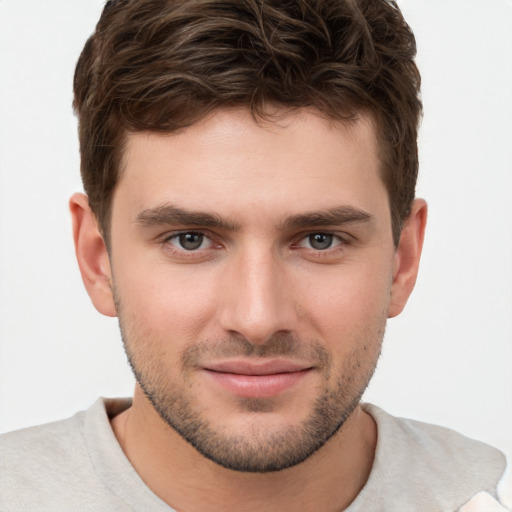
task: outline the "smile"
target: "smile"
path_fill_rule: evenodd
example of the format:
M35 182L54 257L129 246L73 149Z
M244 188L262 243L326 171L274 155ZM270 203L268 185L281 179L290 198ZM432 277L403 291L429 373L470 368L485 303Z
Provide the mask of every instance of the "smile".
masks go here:
M275 360L258 363L253 363L245 361L232 361L213 364L203 369L214 383L230 393L242 398L268 398L276 396L292 388L311 372L312 367L288 361Z

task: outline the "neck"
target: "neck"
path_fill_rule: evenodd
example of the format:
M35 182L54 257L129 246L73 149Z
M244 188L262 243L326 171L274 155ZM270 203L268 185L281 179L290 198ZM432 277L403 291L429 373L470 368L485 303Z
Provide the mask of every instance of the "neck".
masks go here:
M266 512L288 510L311 512L320 510L332 512L344 510L354 499L367 481L373 460L377 436L376 426L372 418L358 406L344 424L342 429L319 450L302 463L285 470L269 473L243 473L226 469L207 459L199 453L161 419L141 391L137 388L132 407L112 419L113 430L124 452L139 475L152 491L173 508L185 512L204 511L206 503L210 512L240 509L241 502L246 512Z

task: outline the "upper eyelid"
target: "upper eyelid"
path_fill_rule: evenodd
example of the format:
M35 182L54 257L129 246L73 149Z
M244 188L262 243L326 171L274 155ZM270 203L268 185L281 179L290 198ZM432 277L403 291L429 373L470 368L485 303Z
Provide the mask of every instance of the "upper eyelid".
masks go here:
M346 243L347 242L346 238L339 234L325 231L314 231L307 235L299 238L298 241L299 243L305 240L314 235L319 234L331 236L335 239L342 243Z
M179 230L168 231L159 236L163 241L171 239L183 234L190 234L188 233L200 234L207 238L212 239L212 235L210 234L209 230L197 229L177 229Z
M218 245L212 238L206 235L203 231L195 230L182 230L168 233L161 238L159 244L166 250L181 258L185 257L191 259L197 258L203 256L213 249ZM181 248L173 243L180 235L189 234L189 233L200 234L204 236L204 238L201 242L201 246L207 239L208 246L203 248L191 249Z
M323 234L335 237L343 243L348 243L356 238L348 233L335 230L323 229L312 229L307 231L303 230L299 233L296 233L292 236L289 239L292 245L296 245L310 236L317 234ZM182 234L193 233L201 234L208 239L214 244L219 243L218 236L209 229L202 229L192 228L190 229L180 229L169 231L157 237L162 243L168 242L168 241L177 237Z
M312 229L310 230L301 230L300 232L296 233L289 237L291 239L295 239L300 240L316 234L324 234L338 237L342 239L347 238L355 238L345 231L341 232L337 230L329 229ZM168 231L158 236L159 238L168 239L182 234L193 233L201 234L209 238L214 238L220 236L208 229L192 228L190 229L177 229Z
M331 230L327 229L323 230L319 229L313 230L303 231L293 236L294 240L300 241L310 236L317 234L321 234L328 235L339 238L340 240L348 242L350 240L355 238L354 236L346 232L342 232L335 230Z
M216 243L207 235L201 231L195 230L179 230L181 231L168 232L155 238L155 240L158 244L163 246L168 245L173 246L173 250L179 250L179 248L174 245L173 241L178 239L179 235L190 233L199 234L203 235L205 239L209 240L210 244Z

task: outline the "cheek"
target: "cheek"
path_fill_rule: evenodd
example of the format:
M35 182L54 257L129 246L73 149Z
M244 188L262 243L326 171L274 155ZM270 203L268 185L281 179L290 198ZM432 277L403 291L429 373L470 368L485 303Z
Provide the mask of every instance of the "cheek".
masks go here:
M114 267L114 280L116 291L116 297L121 303L125 323L138 331L141 336L149 337L156 342L160 339L167 342L170 338L185 342L198 336L212 317L216 302L215 298L218 287L215 272L207 272L193 265L172 266L165 262L153 262L147 265L133 258L129 262Z
M341 345L350 351L354 338L375 338L384 327L380 327L385 321L390 300L391 280L391 269L379 262L372 265L350 265L329 269L321 274L316 274L313 279L303 278L303 286L297 296L303 297L300 308L302 314L320 337L328 341L335 341L337 349Z

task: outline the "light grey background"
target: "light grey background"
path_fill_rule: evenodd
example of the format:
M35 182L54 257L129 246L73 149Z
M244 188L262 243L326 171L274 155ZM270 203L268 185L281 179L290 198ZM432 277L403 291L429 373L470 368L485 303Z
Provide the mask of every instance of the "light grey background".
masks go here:
M389 322L382 359L366 397L395 414L446 425L512 453L512 0L405 0L398 2L417 36L422 75L425 115L420 137L421 174L418 193L429 201L430 215L422 266L416 290L402 316ZM102 317L93 308L82 286L73 251L67 201L72 192L81 189L75 119L71 110L71 81L76 60L101 11L101 0L0 0L0 431L58 419L90 405L98 395L131 395L133 382L121 345L116 320Z

